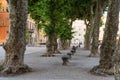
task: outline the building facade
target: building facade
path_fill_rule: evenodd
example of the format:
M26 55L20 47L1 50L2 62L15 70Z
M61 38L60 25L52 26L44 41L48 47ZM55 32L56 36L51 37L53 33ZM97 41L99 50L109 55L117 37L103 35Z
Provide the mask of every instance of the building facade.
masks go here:
M79 43L81 43L81 47L83 47L84 43L84 38L86 27L83 20L75 20L72 25L73 31L74 32L73 37L71 41L71 46L76 45L74 46L79 46Z
M9 28L9 19L8 8L6 0L0 0L0 2L2 5L1 4L0 15L0 44L3 44L6 40L8 38L8 34L9 30L8 32Z
M27 41L29 46L40 46L41 44L45 44L46 43L46 39L44 30L43 29L37 30L35 22L30 16L31 15L28 15L27 24L28 37Z
M35 26L35 23L33 19L28 15L27 23L26 30L27 28L26 35L27 33L26 38L28 45L34 46L38 44L45 43L46 43L46 37L44 37L44 35L43 30L40 30L40 32L38 32ZM0 11L0 44L4 44L2 43L6 42L7 37L8 39L9 27L9 19L8 6L6 0L0 0L0 2L2 5Z

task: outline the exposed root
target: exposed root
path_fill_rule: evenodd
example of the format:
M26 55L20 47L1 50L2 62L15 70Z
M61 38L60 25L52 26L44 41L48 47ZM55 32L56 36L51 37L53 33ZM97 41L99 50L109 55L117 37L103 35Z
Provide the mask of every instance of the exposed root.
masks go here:
M56 54L63 54L61 52L57 50L55 53Z
M33 71L32 70L32 69L26 65L21 65L19 66L14 66L6 67L2 70L0 74L2 75L0 76L11 76L25 73Z
M90 71L92 74L102 76L107 77L109 75L113 75L114 73L114 72L113 68L109 69L102 68L98 66L94 66L96 67L93 67Z
M86 57L99 57L99 54L90 54Z

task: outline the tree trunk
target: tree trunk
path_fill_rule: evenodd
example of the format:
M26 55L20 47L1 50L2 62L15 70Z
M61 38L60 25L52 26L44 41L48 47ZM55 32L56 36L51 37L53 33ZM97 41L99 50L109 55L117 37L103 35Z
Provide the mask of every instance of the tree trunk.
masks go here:
M26 27L27 14L28 14L27 10L28 6L28 0L8 0L9 7L9 11L10 25L10 29L9 38L5 44L4 47L6 53L5 60L3 66L4 69L3 69L2 73L5 74L3 73L8 74L17 74L26 72L30 71L30 68L26 65L24 63L24 55L26 48L26 41L25 37Z
M47 49L47 53L46 53L41 56L44 56L49 57L54 56L55 53L59 53L58 49L57 38L55 37L55 33L53 31L50 36L48 38L47 44L46 45Z
M100 23L103 10L103 2L100 0L98 0L97 3L97 7L95 16L94 23L93 28L94 26L93 31L92 43L91 52L89 56L97 56L98 54L98 47L99 33Z
M107 19L105 27L105 31L103 39L103 44L102 42L101 49L100 58L99 65L95 67L92 67L94 68L90 71L94 73L98 72L97 73L97 74L101 74L101 73L105 75L106 74L113 74L113 66L112 59L113 53L115 49L116 45L116 39L118 28L119 18L118 20L119 16L119 0L111 0L109 6L108 12Z
M113 55L112 60L114 64L114 70L115 80L120 80L120 36L119 39L118 45ZM120 3L120 2L119 1L119 3Z
M91 20L87 25L85 22L86 26L86 32L84 38L85 36L84 47L87 51L88 50L90 49L91 43L92 31L93 27L92 29L93 19L92 17Z
M55 0L51 0L50 3L50 21L49 32L48 36L49 34L48 38L47 47L47 53L44 55L49 56L54 56L52 55L56 53L57 51L58 53L58 46L57 42L56 29L56 13L55 15L56 9L56 5L54 1Z
M93 9L94 5L92 3L91 8L91 14L90 19L87 24L86 18L84 21L86 26L86 32L84 38L85 36L84 47L85 49L89 50L91 48L91 44L93 31L94 17L94 13Z
M70 48L71 40L67 40L68 44L68 48Z
M58 47L57 38L55 36L54 43L54 53L57 53L55 54L59 53Z
M51 35L50 39L49 37L46 45L47 49L47 53L43 56L49 56L47 57L52 56L53 56L54 52L55 52L54 49L54 40L52 39L54 39Z
M60 49L64 50L68 48L67 40L61 39L60 40Z

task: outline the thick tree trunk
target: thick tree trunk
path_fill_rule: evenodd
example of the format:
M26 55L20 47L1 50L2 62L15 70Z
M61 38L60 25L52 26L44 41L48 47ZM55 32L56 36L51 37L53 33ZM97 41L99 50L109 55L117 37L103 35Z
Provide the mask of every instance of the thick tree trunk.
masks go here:
M28 14L27 10L28 0L8 0L9 8L10 25L10 29L9 38L5 44L4 47L6 53L5 60L3 65L3 69L2 73L9 74L15 74L22 73L30 71L30 68L26 65L24 63L24 55L26 48L26 41L25 37L26 27L27 14Z
M58 47L57 38L55 36L54 43L54 53L57 53L55 54L59 53Z
M91 38L92 38L92 32L93 30L92 30L93 28L92 28L92 24L93 24L93 18L91 18L91 21L88 24L85 23L86 24L86 32L84 37L85 37L85 41L84 41L84 47L86 50L89 50L91 46ZM86 21L85 22L86 22Z
M56 5L54 1L55 0L51 0L50 3L50 21L49 32L48 36L49 34L48 38L47 47L47 54L46 52L45 56L53 56L53 53L54 55L57 51L58 53L58 46L57 41L56 30L56 26L55 28L56 24L56 14L55 16L56 9Z
M68 46L68 48L70 48L71 40L67 40Z
M54 56L54 54L59 52L58 49L57 39L54 34L56 34L52 32L50 36L48 38L47 44L46 45L47 49L47 53L46 53L41 56L51 57L49 56Z
M55 51L54 50L54 41L52 37L50 38L48 38L47 45L46 44L47 49L47 53L44 55L48 56L52 56L53 55Z
M113 55L112 60L114 64L114 70L115 80L120 80L120 37L119 40L118 45ZM119 1L119 3L120 3L120 2Z
M64 50L67 49L68 49L68 45L67 40L61 39L60 40L60 49Z
M88 50L90 49L90 44L91 40L90 33L90 28L86 28L86 32L84 38L85 36L84 47L87 51Z
M92 4L90 10L91 8L91 14L90 19L87 24L86 18L84 21L86 26L86 32L84 38L85 36L84 47L85 49L89 50L91 48L91 44L93 31L94 17L94 11L93 10L94 4Z
M119 16L119 0L111 0L109 6L107 19L105 27L106 27L105 30L104 36L103 38L103 42L101 46L100 61L98 66L94 67L91 71L91 72L101 74L101 73L104 74L113 74L112 68L113 66L112 59L113 53L115 49L116 45L116 39L118 28L119 18L118 20Z
M93 28L94 26L93 31L92 43L91 52L89 56L97 56L98 54L98 46L99 34L99 30L101 18L103 10L103 2L100 1L102 0L98 0L97 5L96 13L95 16L94 23Z

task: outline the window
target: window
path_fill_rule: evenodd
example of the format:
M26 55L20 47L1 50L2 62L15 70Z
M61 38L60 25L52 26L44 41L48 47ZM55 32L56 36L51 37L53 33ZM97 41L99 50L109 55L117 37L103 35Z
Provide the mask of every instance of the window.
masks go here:
M6 12L9 12L8 7L6 8Z
M4 28L5 24L4 19L2 22L2 25Z
M6 33L9 34L9 31L7 29Z
M1 11L4 12L4 7L3 8L2 6Z

